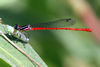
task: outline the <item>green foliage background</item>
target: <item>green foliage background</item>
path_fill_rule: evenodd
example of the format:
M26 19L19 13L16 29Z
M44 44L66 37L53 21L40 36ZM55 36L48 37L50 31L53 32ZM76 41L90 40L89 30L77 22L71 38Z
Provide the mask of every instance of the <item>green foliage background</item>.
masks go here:
M92 34L92 33L80 31L63 31L59 30L55 31L54 30L52 31L29 31L26 33L30 34L30 39L29 43L33 46L33 48L39 55L48 66L49 67L76 67L70 65L78 64L78 63L85 67L84 65L86 65L89 67L100 67L100 46L98 47L99 44L95 39ZM30 24L40 23L52 21L60 19L68 18L72 18L72 19L76 20L77 23L71 28L87 28L83 23L83 21L81 21L80 17L77 16L71 7L69 3L65 3L64 0L8 0L0 0L0 16L3 20L4 23L13 26L16 24L19 24L20 26ZM98 17L99 19L100 17L100 1L98 0L86 0L90 5ZM9 65L2 60L0 60L0 67L10 67Z

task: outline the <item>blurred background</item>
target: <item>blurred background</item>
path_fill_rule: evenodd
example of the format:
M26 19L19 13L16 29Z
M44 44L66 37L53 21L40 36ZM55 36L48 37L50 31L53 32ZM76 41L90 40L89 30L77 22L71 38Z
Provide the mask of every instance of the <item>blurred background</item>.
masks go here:
M27 31L28 34L30 34L30 39L29 43L38 54L48 66L49 67L100 67L100 26L99 22L100 14L100 0L0 0L0 17L5 24L10 24L8 25L15 26L13 25L18 24L21 26L29 24L41 23L58 20L60 19L71 18L75 20L76 20L76 24L71 27L74 28L89 28L93 30L93 32L78 31L64 30L58 30L42 31L36 30L38 31ZM11 66L1 59L0 60L0 67L11 67Z

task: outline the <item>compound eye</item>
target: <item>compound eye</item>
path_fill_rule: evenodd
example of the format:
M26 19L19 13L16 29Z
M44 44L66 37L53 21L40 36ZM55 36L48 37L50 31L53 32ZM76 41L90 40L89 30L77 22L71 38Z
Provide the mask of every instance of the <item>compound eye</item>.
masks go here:
M16 26L19 27L19 25Z
M19 29L19 25L17 24L16 23L14 28L18 30Z

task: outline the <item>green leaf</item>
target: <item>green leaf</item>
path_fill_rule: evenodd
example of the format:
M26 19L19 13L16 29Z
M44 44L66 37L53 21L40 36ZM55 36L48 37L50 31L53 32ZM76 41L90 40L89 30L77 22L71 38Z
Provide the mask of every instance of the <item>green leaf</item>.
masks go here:
M13 67L36 67L36 65L23 54L19 51L13 46L4 38L3 38L1 34L0 39L0 58L4 60L4 61L8 63ZM39 56L30 45L31 44L25 44L25 47L24 47L22 42L18 41L16 44L13 40L13 42L21 49L29 56L37 63L42 67L47 67L47 66ZM1 23L0 25L0 29L3 33L7 34L7 33Z

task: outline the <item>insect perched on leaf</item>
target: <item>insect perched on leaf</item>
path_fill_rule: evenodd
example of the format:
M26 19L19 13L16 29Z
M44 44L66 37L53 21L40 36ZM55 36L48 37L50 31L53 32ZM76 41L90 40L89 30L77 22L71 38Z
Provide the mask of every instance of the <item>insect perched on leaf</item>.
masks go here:
M18 24L15 24L15 27L12 27L8 25L4 25L4 27L8 33L9 35L13 35L14 37L18 38L17 40L19 39L26 43L29 41L29 35L23 31L29 31L30 30L34 31L34 30L75 30L75 31L87 31L87 32L92 32L92 30L88 28L65 28L65 27L70 27L70 26L73 26L76 23L76 21L70 18L67 18L67 19L56 20L57 21L47 22L47 23L40 23L41 24L29 25L29 24L28 25L20 26ZM64 27L63 29L62 27ZM25 34L27 34L25 35ZM27 36L26 36L27 35Z

